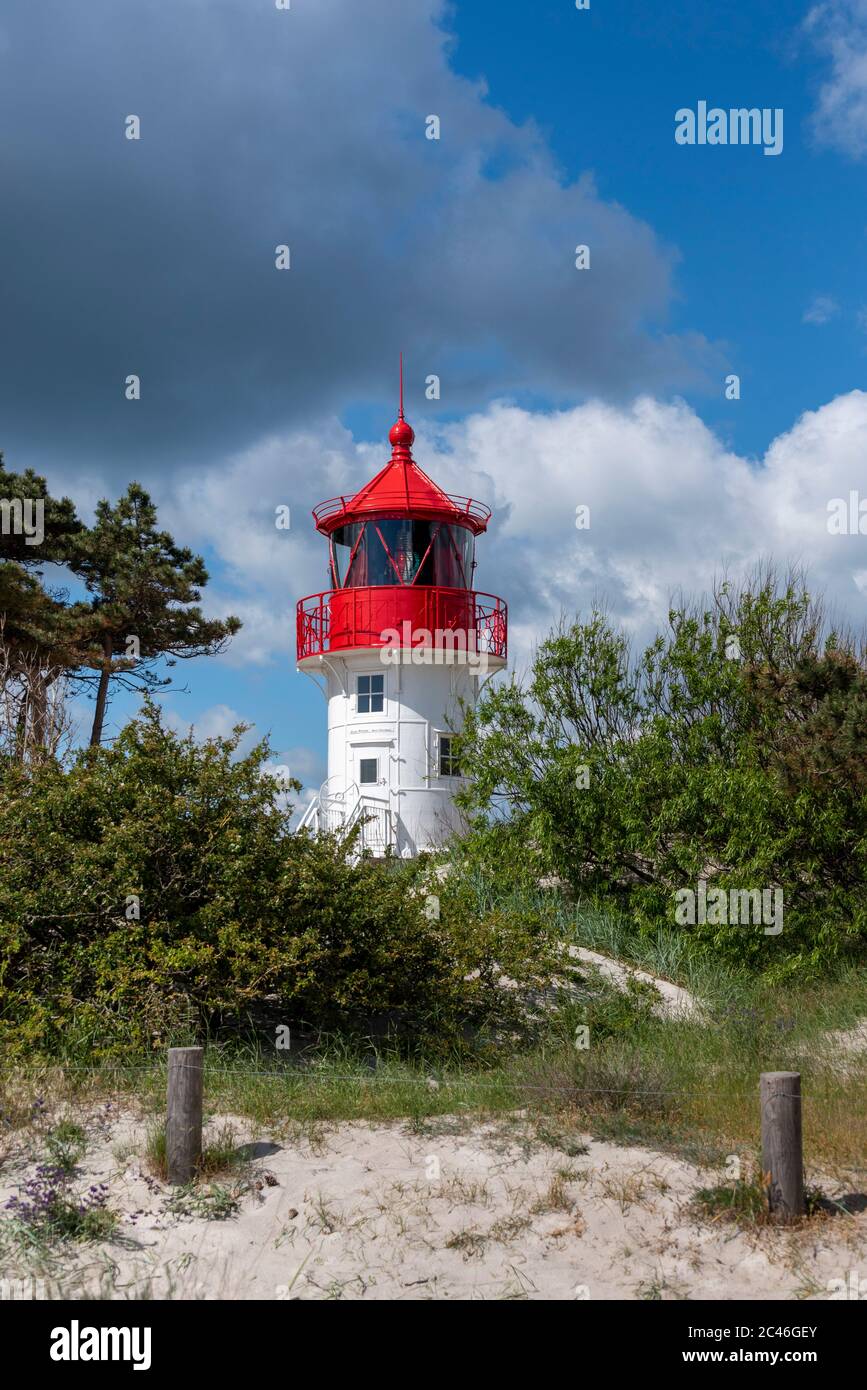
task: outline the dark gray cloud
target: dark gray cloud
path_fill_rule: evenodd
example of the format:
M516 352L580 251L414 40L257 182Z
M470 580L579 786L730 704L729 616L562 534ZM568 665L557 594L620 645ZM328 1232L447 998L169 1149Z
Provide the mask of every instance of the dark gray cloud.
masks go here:
M195 469L272 432L308 426L324 413L389 394L399 347L407 352L417 399L427 372L443 376L442 409L454 410L522 390L568 401L590 392L613 396L694 383L711 351L700 337L687 341L659 332L671 295L672 258L645 224L599 198L589 177L567 185L533 126L518 128L474 85L450 71L441 0L295 0L287 13L265 0L6 0L0 19L0 262L3 266L0 429L10 465L131 473ZM592 271L575 271L572 248L580 241L592 247ZM142 377L142 401L125 402L122 383L129 372ZM439 143L424 139L424 118L435 112L443 124ZM274 246L291 245L292 270L274 269ZM141 117L141 141L123 138L127 115Z

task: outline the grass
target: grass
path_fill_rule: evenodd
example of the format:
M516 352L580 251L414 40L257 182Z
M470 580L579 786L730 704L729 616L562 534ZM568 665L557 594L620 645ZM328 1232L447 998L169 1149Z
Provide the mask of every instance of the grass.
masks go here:
M694 1214L713 1222L720 1221L733 1222L742 1227L754 1227L770 1223L774 1219L769 1206L767 1186L760 1175L750 1179L741 1179L698 1190L691 1203ZM827 1211L831 1205L817 1188L808 1188L805 1192L805 1219Z
M628 963L683 986L701 1000L712 999L717 1006L723 1008L728 1004L737 1004L750 982L749 976L709 957L697 957L690 954L686 934L664 926L652 936L636 932L628 918L618 913L604 911L592 905L582 904L576 909L560 907L558 912L564 936L575 944Z
M762 1183L740 1179L729 1183L701 1189L696 1194L693 1200L693 1206L696 1213L713 1221L723 1220L736 1222L740 1224L762 1224L768 1220L768 1199L766 1189Z
M244 1156L238 1153L236 1128L229 1122L225 1122L203 1143L202 1152L197 1167L197 1178L204 1179L229 1172L245 1162ZM165 1123L154 1123L149 1129L145 1152L148 1165L155 1176L164 1181L168 1178L166 1132Z
M64 1174L72 1174L86 1151L86 1133L79 1124L66 1119L60 1121L50 1130L46 1140L46 1147L52 1166Z
M588 1145L580 1138L566 1128L552 1124L543 1119L536 1125L536 1137L540 1142L548 1147L559 1151L570 1157L582 1156L588 1153Z
M405 1122L425 1133L439 1118L455 1117L454 1123L526 1109L539 1119L539 1141L573 1156L581 1153L587 1133L616 1142L650 1144L711 1165L754 1149L759 1124L758 1079L762 1070L798 1070L803 1076L805 1152L808 1163L857 1167L867 1149L867 1058L852 1058L841 1072L835 1055L822 1047L802 1002L791 997L777 1005L798 1018L797 1028L784 1034L762 1022L731 1018L711 1028L684 1022L644 1022L630 1032L611 1036L582 1054L556 1038L525 1054L504 1055L498 1066L479 1071L440 1071L436 1092L426 1086L427 1067L381 1055L375 1072L342 1053L324 1054L303 1074L255 1063L247 1069L244 1058L209 1053L204 1088L210 1112L242 1116L281 1135L346 1121ZM165 1069L158 1065L141 1072L107 1066L86 1073L47 1067L24 1068L0 1082L0 1090L16 1091L17 1122L6 1127L7 1147L17 1129L30 1127L26 1094L48 1096L51 1104L93 1104L107 1094L142 1108L154 1120L164 1112ZM226 1166L229 1153L223 1140L211 1144L202 1159L206 1176ZM155 1122L149 1141L149 1158L157 1173L164 1171L164 1134ZM833 1011L826 1007L819 1016L822 1023Z
M636 1292L639 1299L646 1301L653 1301L686 1300L688 1295L681 1286L674 1284L661 1275L653 1279L639 1285Z
M227 1120L205 1139L194 1179L189 1183L176 1187L167 1199L165 1208L168 1213L181 1217L199 1217L209 1220L225 1220L239 1212L241 1199L247 1194L261 1187L264 1179L254 1177L249 1156L238 1144L235 1126ZM165 1182L168 1178L165 1123L152 1123L148 1133L145 1151L146 1162L153 1175ZM215 1178L225 1178L224 1182L216 1182Z
M503 1045L483 1063L468 1065L405 1059L381 1044L328 1038L305 1054L303 1066L277 1055L268 1046L216 1044L206 1050L205 1095L209 1112L241 1116L283 1138L302 1128L312 1139L323 1126L350 1121L405 1122L417 1133L524 1110L536 1120L539 1141L573 1156L582 1152L587 1133L615 1142L647 1144L711 1167L754 1151L759 1129L758 1081L762 1070L798 1070L803 1077L805 1154L808 1167L845 1171L863 1164L867 1145L867 1055L847 1054L830 1035L867 1016L867 972L851 968L817 984L764 988L745 975L685 956L685 937L663 930L655 938L639 937L623 919L584 909L563 919L574 940L669 977L695 992L704 1007L704 1020L661 1020L653 1016L646 993L622 996L587 972L583 992L564 999L543 1019L535 1045L520 1052ZM164 1170L164 1133L160 1135L166 1080L164 1055L137 1068L106 1063L93 1068L37 1063L8 1070L0 1080L0 1141L9 1149L18 1130L44 1126L65 1102L86 1106L108 1096L138 1107L153 1120L149 1157L157 1172ZM215 1136L203 1156L202 1176L211 1177L231 1166L231 1138ZM62 1130L54 1151L73 1163L76 1135ZM575 1047L575 1025L588 1020L591 1046L584 1051Z
M543 1214L554 1211L563 1211L570 1212L573 1208L574 1204L567 1190L567 1181L560 1173L556 1173L550 1181L547 1189L533 1204L530 1209L533 1214Z
M652 993L620 994L591 970L543 1014L533 1044L519 1049L507 1042L476 1062L408 1058L372 1039L323 1038L299 1059L275 1053L273 1045L223 1042L206 1048L205 1099L208 1113L249 1121L257 1133L291 1142L298 1133L314 1148L336 1123L403 1123L416 1135L456 1134L482 1121L493 1120L491 1144L511 1144L520 1130L531 1147L548 1149L552 1174L526 1212L514 1209L485 1230L475 1223L449 1237L447 1246L472 1261L492 1242L518 1241L537 1216L566 1236L580 1235L579 1197L586 1174L587 1137L667 1151L705 1168L755 1174L760 1122L758 1088L761 1071L794 1070L802 1074L804 1142L812 1214L829 1214L815 1187L837 1177L849 1193L866 1190L867 1114L867 1056L848 1052L833 1035L867 1017L867 971L850 968L817 983L769 987L736 970L686 956L684 936L665 929L652 938L639 936L625 919L582 908L578 913L560 908L565 939L634 964L688 988L703 1005L701 1019L661 1019L654 1014ZM132 1111L147 1129L146 1163L165 1180L165 1053L132 1064L31 1061L0 1073L0 1176L28 1151L47 1156L33 1183L0 1218L0 1241L35 1256L59 1258L64 1245L111 1238L116 1222L103 1189L76 1198L73 1180L100 1104ZM230 1121L209 1127L196 1181L169 1194L167 1209L174 1216L229 1220L252 1189L251 1168ZM702 1187L692 1200L693 1216L704 1223L759 1227L769 1218L762 1184L749 1177ZM431 1194L447 1204L491 1208L483 1184L450 1174ZM625 1213L651 1193L653 1177L611 1174L604 1195ZM347 1220L333 1202L319 1198L309 1221L324 1236ZM638 1288L638 1296L651 1300L687 1296L660 1274ZM589 1026L590 1047L576 1047L577 1025ZM505 1297L526 1297L516 1270L516 1285Z
M172 1215L184 1217L199 1217L208 1220L225 1220L236 1214L240 1208L240 1200L250 1186L243 1182L228 1186L216 1183L202 1184L195 1181L174 1190L166 1202L165 1210Z
M75 1192L70 1186L69 1175L48 1165L39 1165L32 1177L26 1180L19 1195L9 1198L4 1208L7 1219L3 1228L3 1236L20 1250L38 1254L57 1243L70 1241L87 1242L104 1240L117 1226L117 1217L108 1206L108 1190L106 1184L92 1184L85 1193Z
M483 1253L489 1238L488 1234L472 1229L467 1229L451 1236L445 1243L445 1248L460 1251L465 1260L479 1256Z
M67 1118L60 1118L46 1129L44 1143L48 1161L40 1163L3 1207L4 1221L0 1227L0 1245L38 1257L62 1242L98 1242L110 1236L116 1227L118 1218L108 1205L108 1186L103 1183L94 1183L85 1190L77 1190L71 1182L87 1149L87 1133L81 1125ZM30 1107L30 1121L37 1131L44 1131L47 1120L44 1098L38 1098Z

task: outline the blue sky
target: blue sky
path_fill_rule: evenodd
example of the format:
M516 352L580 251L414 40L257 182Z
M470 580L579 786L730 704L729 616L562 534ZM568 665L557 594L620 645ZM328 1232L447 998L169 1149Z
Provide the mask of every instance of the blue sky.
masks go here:
M671 0L664 5L598 2L582 13L560 0L540 0L532 5L482 0L456 9L454 68L468 77L485 75L494 100L516 121L537 120L567 179L591 168L603 197L622 202L680 254L670 323L675 332L696 329L727 345L726 361L742 378L742 397L733 411L718 392L682 392L736 448L756 456L804 409L816 407L841 390L864 386L867 337L856 316L867 300L867 199L864 181L848 152L823 145L813 124L817 91L829 74L828 62L799 27L814 5L760 0L722 5L690 0ZM674 110L701 100L710 105L784 108L785 144L781 157L763 157L757 149L681 147L672 139ZM820 294L835 299L841 310L821 333L801 320L809 302Z
M38 469L88 513L99 495L117 495L134 476L150 488L177 540L204 553L212 573L205 606L241 615L246 627L224 658L183 664L165 706L178 725L219 732L240 717L272 737L274 755L313 788L324 775L324 705L315 687L293 669L294 601L326 585L323 548L308 515L317 500L358 487L382 465L395 407L398 350L407 353L408 414L417 431L417 459L446 486L496 507L490 534L480 543L478 585L509 600L516 667L556 618L600 598L639 639L663 617L672 588L705 586L721 564L745 568L762 554L806 561L848 616L860 622L867 589L865 538L827 538L826 501L867 483L863 461L867 327L865 164L867 149L867 0L802 3L596 0L583 12L569 1L297 0L283 13L266 0L144 0L136 6L96 0L82 13L58 0L11 0L0 19L0 121L16 138L0 146L4 208L0 442L9 467ZM783 109L784 146L776 158L753 146L681 146L674 141L675 111L697 105ZM142 402L125 403L121 383L129 371L142 373ZM570 518L584 501L594 508L591 532L578 535ZM292 531L278 534L271 520L277 505L291 505ZM292 270L274 270L275 244L292 245ZM134 706L119 696L110 710L111 733ZM123 138L127 112L141 116L141 142ZM575 244L591 245L591 270L575 271ZM427 374L442 377L441 401L424 399ZM441 116L440 140L423 138L428 114ZM740 376L740 399L724 398L727 374Z

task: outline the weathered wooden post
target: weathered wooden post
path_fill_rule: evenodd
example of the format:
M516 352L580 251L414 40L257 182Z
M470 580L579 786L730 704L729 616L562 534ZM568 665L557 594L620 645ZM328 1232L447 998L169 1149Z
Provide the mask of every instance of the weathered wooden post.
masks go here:
M166 1143L167 1172L169 1181L174 1184L185 1184L193 1179L202 1150L203 1071L203 1047L198 1047L169 1048L168 1064Z
M768 1188L770 1211L778 1220L791 1220L802 1215L805 1209L802 1134L801 1075L793 1072L761 1073L760 1084L761 1114L762 1166Z

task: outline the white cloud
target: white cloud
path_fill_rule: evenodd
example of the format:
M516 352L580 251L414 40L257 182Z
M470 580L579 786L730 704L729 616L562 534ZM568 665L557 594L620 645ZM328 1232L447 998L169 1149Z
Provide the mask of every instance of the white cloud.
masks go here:
M801 318L803 322L815 325L823 325L831 320L839 311L839 305L831 296L817 295L813 299Z
M830 75L821 86L813 119L814 133L818 144L836 149L856 159L862 158L867 152L867 0L824 0L809 11L802 27L818 50L830 62Z
M523 546L533 555L531 588L537 610L586 608L598 595L605 598L614 616L642 637L665 620L670 596L679 589L692 593L706 590L723 567L735 574L750 568L760 556L807 563L815 581L855 623L864 620L863 598L853 572L867 557L867 538L830 536L827 529L827 501L863 484L863 435L867 425L867 394L855 391L801 417L790 430L775 439L758 465L729 452L685 404L640 400L626 413L590 407L571 412L559 420L559 456L572 462L575 473L568 479L561 467L554 496L546 498L546 515L526 530L514 506L509 525L516 530L515 543L502 557L504 583ZM530 452L511 491L532 516L531 478L543 475ZM563 525L578 500L591 504L591 529L566 542ZM548 544L532 540L547 533Z
M325 777L326 769L321 753L309 747L303 746L294 746L286 751L285 758L285 765L289 770L289 774L303 783L311 785L318 789Z
M763 557L804 562L835 603L858 625L864 616L867 537L830 536L827 529L827 502L865 485L862 442L867 434L867 392L853 391L803 415L771 444L762 460L754 462L729 450L686 403L643 396L624 408L595 401L564 412L536 413L503 403L433 433L421 432L414 451L421 465L447 489L488 501L495 509L490 532L479 540L476 585L509 601L512 652L520 662L559 616L603 600L614 618L642 637L665 620L672 592L705 592L723 565L736 574ZM359 487L387 458L387 447L355 446L345 432L326 430L323 436L333 441L322 469L306 436L285 438L246 452L242 468L237 461L175 491L172 502L175 533L214 548L231 568L232 583L222 576L218 606L252 616L252 632L232 660L294 660L294 605L298 598L325 586L326 543L314 530L308 508L326 495ZM295 510L290 542L272 537L268 523L276 460L281 459L280 492ZM575 508L582 503L590 506L590 530L575 530Z
M205 742L210 739L229 738L237 724L245 724L249 726L242 738L238 748L238 756L243 756L256 742L255 727L252 720L247 719L226 704L217 704L204 710L192 720L188 720L174 708L164 705L163 710L164 723L168 728L181 735L185 736L191 732L199 742Z
M310 510L316 502L341 491L354 492L365 479L359 472L359 454L349 434L337 421L329 420L323 430L324 439L299 432L289 437L269 437L234 456L221 466L202 471L171 486L158 476L150 484L159 503L160 522L192 548L215 552L224 567L218 579L203 591L202 607L208 616L223 617L231 611L243 621L242 631L230 643L222 659L233 667L265 666L278 659L294 663L295 604L304 594L329 588L326 544L313 528ZM287 530L277 525L277 508L289 507L290 524Z

